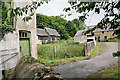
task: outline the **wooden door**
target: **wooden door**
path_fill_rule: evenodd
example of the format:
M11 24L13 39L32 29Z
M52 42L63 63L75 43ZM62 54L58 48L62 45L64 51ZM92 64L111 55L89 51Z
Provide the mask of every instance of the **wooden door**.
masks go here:
M31 56L30 43L30 39L29 34L31 33L25 32L20 32L19 47L20 45L20 57L27 56L25 55Z

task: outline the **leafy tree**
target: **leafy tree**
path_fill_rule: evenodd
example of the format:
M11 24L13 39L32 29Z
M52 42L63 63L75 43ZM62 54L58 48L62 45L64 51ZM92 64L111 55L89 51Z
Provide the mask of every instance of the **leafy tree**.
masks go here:
M38 28L43 28L44 30L45 27L49 27L50 25L49 24L51 23L49 18L48 17L43 15L37 14L36 21L37 19L37 23L36 23Z
M83 16L80 16L79 19L83 21L86 19L86 15L87 17L89 12L94 10L94 12L99 14L100 13L100 9L102 9L106 12L105 14L105 18L102 19L100 23L98 23L97 27L100 28L106 28L107 24L109 23L111 24L111 28L115 28L114 29L118 27L118 25L119 25L117 20L120 18L119 14L115 13L114 9L117 8L115 9L120 10L120 6L118 5L120 5L120 1L118 0L111 2L111 3L103 1L99 2L101 1L97 2L80 2L80 0L79 1L75 0L76 1L70 0L69 1L69 2L71 6L71 7L66 8L63 10L67 11L71 11L69 10L73 9L77 10L75 11L79 13L84 13ZM15 8L17 9L12 9L11 7L10 11L11 11L10 15L13 17L16 15L22 16L24 14L22 13L26 13L27 15L29 8L32 13L28 16L23 18L24 21L27 21L31 19L31 15L32 17L34 12L36 12L33 10L35 10L44 3L48 3L48 0L41 0L38 2L34 2L30 5L26 5L26 6L21 8L19 7ZM114 17L111 21L109 17Z
M43 28L44 29L46 27L54 29L56 29L61 36L61 39L68 39L69 37L69 35L65 29L65 24L68 22L59 16L48 16L37 14L37 23L36 21L37 24L37 28Z
M115 10L115 8L118 12L120 9L120 0L116 0L112 2L107 2L103 1L99 2L83 2L70 0L69 3L71 6L71 7L66 8L63 10L68 11L66 12L73 10L71 9L75 9L77 13L83 13L83 15L79 17L79 21L80 20L84 21L85 20L88 15L89 17L88 13L91 11L93 11L98 14L100 13L101 9L105 11L104 15L105 15L103 19L97 24L98 25L87 32L89 32L95 30L97 28L102 28L100 29L107 28L107 25L110 24L111 24L111 28L115 29L120 25L118 20L120 19L120 14L116 13ZM113 17L113 19L112 20L109 18Z
M77 30L73 22L69 21L68 21L65 26L65 28L68 33L71 37L73 37L77 31Z
M79 29L77 30L83 30L85 25L83 21L81 21L78 19L73 19L72 21L75 25L76 23L76 27Z

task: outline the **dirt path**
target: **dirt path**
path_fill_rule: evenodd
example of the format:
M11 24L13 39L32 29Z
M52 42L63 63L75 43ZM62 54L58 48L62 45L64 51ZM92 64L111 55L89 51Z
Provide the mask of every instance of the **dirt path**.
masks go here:
M77 61L72 63L61 65L54 67L53 68L55 72L60 73L63 78L85 78L89 76L94 73L98 72L98 71L109 67L110 66L115 65L113 64L118 64L118 59L117 57L113 57L112 54L114 52L118 51L118 43L110 42L112 43L103 43L106 44L106 49L102 55L101 53L101 55L89 60L87 60Z

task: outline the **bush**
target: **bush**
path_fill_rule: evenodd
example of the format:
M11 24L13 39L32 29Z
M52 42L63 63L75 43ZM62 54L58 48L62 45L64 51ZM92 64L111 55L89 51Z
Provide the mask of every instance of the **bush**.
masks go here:
M81 44L78 42L71 42L73 43L69 43L72 44Z
M37 47L37 51L38 57L43 58L51 59L49 58L51 58L52 46L44 45L40 45Z
M117 51L117 53L115 52L113 53L113 57L114 57L118 56L119 58L120 54L120 51Z
M118 37L113 37L115 38L110 38L107 40L102 41L104 42L118 42Z
M71 45L61 45L57 47L56 54L56 58L61 58L59 59L64 58L68 58L75 57L84 56L84 45L83 44L79 45L75 45L69 44Z

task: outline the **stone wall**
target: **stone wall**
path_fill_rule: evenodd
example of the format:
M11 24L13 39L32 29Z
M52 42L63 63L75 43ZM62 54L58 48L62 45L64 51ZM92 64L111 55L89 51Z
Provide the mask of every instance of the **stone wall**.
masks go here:
M86 56L89 56L95 46L95 45L94 41L90 41L92 42L87 42L86 45Z
M4 36L4 37L0 42L0 70L9 69L15 67L18 60L19 60L19 56L18 41L18 34L14 31L13 33L9 33Z
M20 30L29 31L31 34L30 40L31 50L31 56L35 58L37 58L37 39L38 41L37 37L36 24L36 15L35 13L33 17L32 15L32 19L28 21L25 21L25 22L22 20L24 17L30 15L31 13L29 10L27 15L24 13L23 16L17 16L18 19L16 23L16 30L18 33L19 36L19 32ZM24 6L32 4L32 1L30 0L14 0L13 6L14 8L19 7L24 7Z
M75 36L74 38L74 42L84 43L87 42L87 36Z

